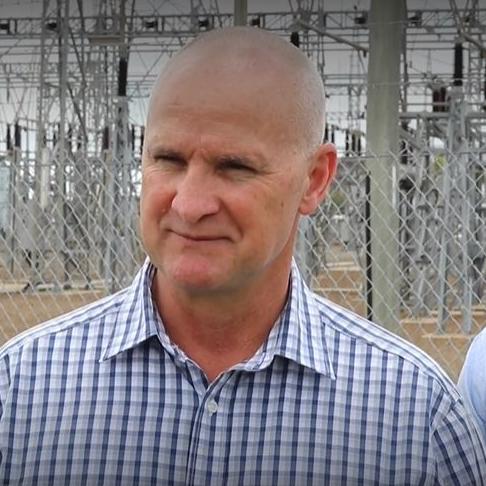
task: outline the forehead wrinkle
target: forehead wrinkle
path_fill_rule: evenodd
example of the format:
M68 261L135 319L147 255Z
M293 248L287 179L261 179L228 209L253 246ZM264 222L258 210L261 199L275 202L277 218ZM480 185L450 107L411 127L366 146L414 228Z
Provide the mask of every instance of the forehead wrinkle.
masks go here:
M217 136L224 135L238 141L238 135L235 131L241 132L242 127L248 129L245 133L247 136L255 133L255 127L259 127L258 130L262 130L261 121L258 116L252 116L253 112L243 113L238 110L228 112L227 108L218 105L205 107L203 112L200 106L182 105L169 104L158 108L163 110L161 115L154 119L149 121L146 128L147 138L149 141L152 137L169 137L173 139L178 139L186 132L185 137L189 136L193 139L205 134ZM245 125L242 125L242 121L245 121ZM200 116L202 112L205 116Z

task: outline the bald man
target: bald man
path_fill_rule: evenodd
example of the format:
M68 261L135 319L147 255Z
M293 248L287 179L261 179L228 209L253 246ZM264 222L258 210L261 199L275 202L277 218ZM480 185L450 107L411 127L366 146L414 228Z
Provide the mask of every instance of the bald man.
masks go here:
M336 170L336 148L322 142L324 122L324 94L321 79L310 61L295 47L263 30L234 27L203 34L171 60L158 78L150 102L142 164L141 233L148 259L128 289L37 328L6 345L0 353L0 477L6 484L155 485L343 485L483 484L486 473L486 456L477 432L455 388L436 365L416 349L370 323L316 295L306 287L292 258L299 217L313 213L325 196Z

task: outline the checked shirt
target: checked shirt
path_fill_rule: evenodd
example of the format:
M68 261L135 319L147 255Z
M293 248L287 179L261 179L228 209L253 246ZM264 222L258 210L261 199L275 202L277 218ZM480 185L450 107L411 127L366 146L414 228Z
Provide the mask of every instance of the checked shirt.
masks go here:
M6 344L0 351L0 484L13 485L241 485L254 486L369 485L482 485L486 480L486 454L476 430L457 391L437 365L414 346L309 291L294 264L288 302L266 341L251 360L238 364L209 384L198 366L169 340L151 297L151 283L156 270L147 260L129 288L28 331Z

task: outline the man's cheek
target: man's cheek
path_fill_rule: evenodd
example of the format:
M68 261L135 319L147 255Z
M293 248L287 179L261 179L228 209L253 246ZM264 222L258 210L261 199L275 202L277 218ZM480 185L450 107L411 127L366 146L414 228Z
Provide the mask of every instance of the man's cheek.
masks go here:
M142 211L142 217L144 212L148 213L151 217L158 216L163 216L169 211L171 203L170 199L165 192L161 192L159 188L154 187L146 189L144 197L143 196L141 205Z

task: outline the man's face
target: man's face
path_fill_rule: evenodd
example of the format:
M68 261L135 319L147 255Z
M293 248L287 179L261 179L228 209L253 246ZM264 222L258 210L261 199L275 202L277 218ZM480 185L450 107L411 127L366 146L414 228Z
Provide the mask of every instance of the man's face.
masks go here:
M187 71L162 81L162 87L153 100L147 124L142 169L141 232L146 250L164 282L189 292L221 292L237 290L289 263L302 197L306 187L308 165L299 152L292 149L288 142L291 137L279 99L280 93L275 94L268 90L268 80L240 79L237 87L235 76L223 73L201 73L202 81Z

